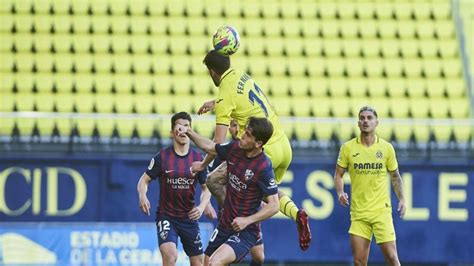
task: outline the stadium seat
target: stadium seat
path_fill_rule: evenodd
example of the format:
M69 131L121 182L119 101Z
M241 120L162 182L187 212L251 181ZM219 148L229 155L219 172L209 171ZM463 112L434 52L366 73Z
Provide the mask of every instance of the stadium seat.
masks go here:
M335 98L344 97L346 96L348 88L348 84L347 79L337 77L329 79L329 91L331 96Z
M436 44L438 45L438 50L442 58L450 58L457 57L458 55L458 43L454 40L450 39L452 40L447 39L449 40L443 40Z
M284 44L281 40L281 38L275 37L267 37L269 38L264 38L257 40L261 43L264 44L264 47L260 47L259 48L260 44L256 44L256 42L249 42L249 46L253 46L256 48L252 48L248 50L250 51L255 50L256 53L254 54L258 54L258 49L261 48L261 52L260 55L263 55L263 51L266 51L269 56L281 56L283 53L284 48Z
M40 136L43 137L48 137L52 135L55 121L54 120L54 119L43 118L41 119L37 119L36 121L36 125L39 131Z
M346 123L342 123L336 126L335 129L338 135L340 141L343 142L348 141L352 139L352 136L357 136L357 135L359 131L357 126L357 122L354 118L354 122Z
M318 8L315 2L307 1L302 1L298 3L299 9L299 13L300 13L303 20L311 20L315 18L318 10ZM324 9L325 11L331 13L331 9L334 14L336 9L335 5L330 5L328 3Z
M284 24L283 22L281 25L282 34L287 38L290 38L299 37L300 31L300 20L298 19L286 19Z
M449 116L448 115L449 106L447 101L443 99L431 99L429 103L430 103L430 109L431 117L437 119L445 119Z
M435 136L437 142L440 143L445 143L449 142L452 131L452 126L451 124L443 123L438 123L440 124L436 124L432 125L431 129Z
M357 3L356 8L356 12L359 19L364 19L364 20L373 18L374 11L375 5L374 7L373 3L368 3L360 2L362 3Z
M54 99L52 94L48 93L40 93L34 97L34 107L35 105L37 111L42 112L52 112L53 110Z
M325 97L327 96L329 84L329 80L325 78L317 77L313 77L315 78L311 78L309 82L310 86L309 89L310 93L313 97L318 98L322 96Z
M3 93L8 93L13 91L14 81L14 76L10 75L0 75L0 95L3 95Z
M408 100L403 98L399 98L397 99L390 99L390 111L394 118L408 118L409 104L410 104Z
M334 124L333 123L325 122L320 122L314 127L316 136L318 139L319 140L330 140L333 133Z
M293 115L299 117L309 117L312 111L311 110L311 103L313 100L309 98L305 97L304 98L300 98L292 97L290 103L292 107Z
M215 128L215 121L211 120L200 120L196 121L193 121L193 128L200 134L208 138L212 138L214 134Z
M471 142L474 136L474 128L468 124L453 124L452 129L457 142L460 143L469 143L470 140Z
M273 106L276 112L279 116L290 116L290 104L288 104L288 98L286 97L271 97L273 98L269 99Z
M413 127L413 132L417 142L420 143L426 143L429 141L430 133L430 126L426 124L422 124L418 123Z
M134 95L132 99L133 99L134 104L133 104L138 114L148 114L152 113L152 109L154 108L154 98L149 96L150 95ZM151 134L151 130L150 133L148 134Z
M20 135L25 136L30 136L32 135L34 126L35 126L36 120L35 118L29 118L23 117L21 118L17 118L15 119L15 123L16 123L20 132Z
M430 109L429 101L427 101L424 99L417 98L414 98L410 99L410 111L414 119L415 118L419 118L424 119L428 118L428 116Z
M330 115L330 111L331 105L330 98L324 97L318 97L311 101L311 110L312 110L315 117L324 118L329 117Z
M16 110L21 112L23 111L28 112L33 111L34 103L34 96L30 93L18 93L13 95L16 108Z
M173 113L174 101L172 96L164 95L156 95L153 100L152 103L154 107L158 114L169 114Z
M410 140L411 132L412 134L413 126L410 124L406 124L402 123L404 124L397 124L396 129L394 131L396 139L401 142L406 143Z
M349 40L353 38L357 38L358 30L357 22L354 20L347 19L347 20L341 22L339 30L343 37L344 37L343 41L343 45L345 43L344 41L349 39ZM352 42L355 42L353 39Z
M59 94L55 94L54 99L55 105L59 113L68 113L73 112L74 102L75 95L68 93L57 93ZM89 106L90 109L93 106ZM87 110L88 113L91 110Z
M88 118L79 118L81 119L76 119L75 118L74 123L77 127L78 132L81 137L91 137L93 134L94 128L98 128L98 121L94 119Z
M450 98L461 98L466 96L467 92L465 84L463 80L459 78L450 78L443 81L441 81L445 84L443 84L446 89L447 96Z
M306 78L298 77L291 77L289 81L289 88L292 96L295 97L307 97L309 90L310 84L309 84L307 79Z
M445 85L441 79L430 79L426 80L426 91L427 95L431 98L440 98L444 97L445 91Z
M321 26L320 31L324 37L325 38L329 38L329 39L338 37L339 31L339 26L337 21L335 20L322 20L321 22Z
M378 114L379 118L384 119L389 117L390 106L390 102L388 98L384 97L379 97L381 98L371 98L369 102L370 106L374 107Z
M288 90L292 84L291 84L287 78L283 77L276 77L270 79L268 84L269 86L268 88L262 87L263 90L271 91L271 95L275 97L287 97L288 95Z
M268 69L270 73L271 76L284 76L286 72L287 68L287 59L284 57L272 57L274 58L269 58L266 62L266 69Z
M80 113L91 113L93 112L94 102L94 96L90 94L86 93L82 93L74 96L73 100L75 109ZM100 106L96 106L96 109L100 107L100 111L103 111L106 105L105 101L104 103L100 103Z
M341 4L342 3L337 4L337 12L339 15L339 17L345 20L354 18L357 9L356 8L357 4L349 2ZM330 10L331 14L334 11Z
M119 94L117 95L113 95L113 103L113 107L117 112L118 113L122 113L127 114L132 113L132 111L134 103L133 98L126 94Z
M157 128L156 123L156 121L148 119L140 119L136 121L137 125L136 124L138 132L140 138L148 138L152 137L152 134L155 128Z
M382 97L386 95L387 89L386 80L381 78L371 78L373 79L369 79L367 85L367 91L371 97Z
M307 141L311 140L313 133L314 135L315 129L314 131L315 124L311 124L313 123L307 125L303 127L298 125L297 124L293 125L293 130L296 135L296 138L300 141Z
M402 76L403 68L403 66L402 61L397 58L395 59L389 58L391 59L386 59L384 62L384 70L386 75L391 78L397 78Z
M351 78L348 82L348 92L350 93L351 97L363 97L367 95L367 87L368 87L367 83L368 83L366 79L362 78ZM347 65L350 66L350 64Z
M411 98L420 98L424 97L426 92L425 88L425 80L423 79L421 79L417 78L419 79L410 79L406 84L408 95Z
M350 100L347 98L334 98L330 100L330 109L333 117L343 118L350 117Z
M0 120L0 136L9 136L12 134L15 122L15 119L13 118L5 117L1 117Z
M131 138L133 134L133 132L136 126L136 125L134 121L135 120L123 118L121 119L115 119L116 124L115 125L121 138Z
M395 131L394 126L393 124L385 123L384 124L380 124L376 129L376 135L385 140L390 141L392 134L394 134Z
M449 107L449 111L451 115L451 118L457 119L470 118L471 116L469 99L467 98L460 98L456 99L450 99L447 103Z
M15 87L18 92L25 93L31 93L33 92L34 80L34 76L28 73L23 73L21 74L15 74L13 83L14 82L13 86Z

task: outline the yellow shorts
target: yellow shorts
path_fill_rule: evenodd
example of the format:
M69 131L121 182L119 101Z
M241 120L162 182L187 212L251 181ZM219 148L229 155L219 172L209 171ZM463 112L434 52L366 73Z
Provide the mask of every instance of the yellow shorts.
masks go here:
M291 162L292 158L292 149L289 141L287 137L283 135L283 137L276 141L270 144L264 146L264 150L265 154L269 157L272 162L273 167L276 181L278 185L283 178Z
M375 213L367 218L352 220L349 233L355 235L365 238L371 241L373 235L375 235L376 243L379 244L396 240L396 237L391 212L385 211Z

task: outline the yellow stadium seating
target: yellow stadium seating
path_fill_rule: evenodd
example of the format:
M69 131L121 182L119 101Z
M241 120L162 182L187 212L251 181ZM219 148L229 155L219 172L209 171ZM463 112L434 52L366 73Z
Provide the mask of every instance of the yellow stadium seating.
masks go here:
M464 119L472 117L468 90L464 80L462 63L449 1L368 1L343 2L318 1L277 2L244 1L224 2L215 0L189 1L134 1L30 0L18 1L6 0L0 2L0 88L2 112L29 111L89 114L95 112L109 114L113 112L124 114L135 112L141 115L153 113L168 114L178 110L195 111L203 101L214 98L217 91L202 60L208 50L212 48L210 37L218 25L227 24L235 26L241 35L241 48L232 58L232 67L249 72L271 100L280 115L347 118L355 116L362 105L371 104L376 108L381 118ZM71 124L77 124L82 136L91 136L95 124L102 136L110 137L115 128L122 137L131 137L135 128L141 137L151 137L154 129L167 136L170 128L154 121L109 120L102 124L90 118L60 118L46 121L2 119L2 134L11 133L14 122L21 122L21 134L31 135L35 122L42 135L51 135L55 125L63 136L71 134ZM384 125L379 131L389 139L393 131L398 141L407 142L413 133L418 141L428 141L430 129L440 141L448 142L452 131L457 140L467 142L473 132L454 123L444 126L414 126L410 123ZM320 140L328 140L333 133L345 140L356 131L354 125L322 123L315 128L301 126L297 123L288 123L284 126L299 139L310 140L314 130ZM206 120L197 122L195 127L211 136L212 125Z

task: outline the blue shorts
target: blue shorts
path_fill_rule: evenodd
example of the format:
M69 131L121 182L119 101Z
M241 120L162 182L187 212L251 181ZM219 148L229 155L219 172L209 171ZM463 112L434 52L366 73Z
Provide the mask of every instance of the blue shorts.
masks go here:
M238 262L242 260L249 252L252 247L259 244L263 244L261 233L251 230L245 229L242 231L238 232L222 229L218 227L214 231L211 236L208 247L206 249L205 254L210 257L223 243L227 244L233 249L237 259L233 262Z
M164 243L171 242L175 243L177 246L177 240L179 235L185 252L189 257L194 256L200 255L203 253L203 249L199 226L198 221L191 220L187 218L175 218L167 216L158 216L156 221L158 241L160 245Z

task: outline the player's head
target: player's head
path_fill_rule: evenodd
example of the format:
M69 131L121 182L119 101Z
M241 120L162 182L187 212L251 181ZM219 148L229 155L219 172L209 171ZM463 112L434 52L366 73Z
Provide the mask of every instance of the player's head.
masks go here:
M227 56L222 55L218 53L214 50L210 50L205 57L203 61L203 62L207 67L209 71L209 73L216 87L220 85L220 79L223 73L229 69L230 67L230 58Z
M250 117L247 123L246 129L240 140L239 144L242 149L259 149L263 147L269 140L273 133L273 127L271 123L268 119L264 118Z
M358 125L362 133L370 133L374 131L378 124L378 116L376 110L372 107L368 106L364 106L359 110L358 119Z
M189 143L189 139L186 134L178 134L177 130L175 130L176 126L177 125L181 125L187 127L191 127L192 120L190 115L186 112L179 112L175 114L174 114L171 119L171 136L173 137L174 141L181 145L184 145Z

